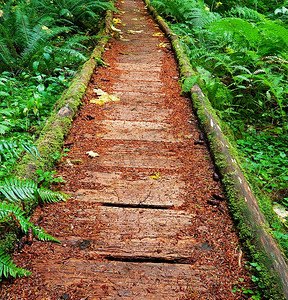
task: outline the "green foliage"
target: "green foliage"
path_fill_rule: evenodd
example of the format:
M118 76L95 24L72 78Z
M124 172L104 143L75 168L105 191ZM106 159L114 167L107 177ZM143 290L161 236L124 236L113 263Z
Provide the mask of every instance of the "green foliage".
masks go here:
M26 143L13 141L9 140L0 140L0 161L9 159L11 157L19 157L19 151L17 151L18 148L21 152L21 149L23 152L23 150L32 155L33 157L37 158L37 157L41 159L41 157L36 146L35 145Z
M36 170L36 172L39 177L38 176L38 181L41 185L41 186L45 188L49 188L50 185L57 182L59 182L61 183L66 181L61 177L56 177L56 172L54 171L51 172L47 171L44 172L44 171L40 169L41 170Z
M238 139L237 143L239 148L246 156L246 163L243 165L252 172L261 188L269 192L276 190L283 190L288 189L288 151L287 147L288 141L287 135L278 135L277 139L269 132L257 132L253 127L249 126L248 132L243 134L243 139Z
M0 202L0 224L3 224L7 226L11 226L15 221L20 226L22 231L27 234L29 228L32 228L33 234L35 236L40 240L58 242L60 242L40 228L34 225L33 223L29 222L29 218L27 218L23 215L25 214L21 207L12 203ZM15 277L20 276L26 276L31 274L30 272L21 268L17 268L13 263L8 255L1 250L0 253L0 279L2 276L6 277L10 276Z
M56 202L60 200L65 201L65 196L60 193L54 192L42 187L40 189L35 182L28 180L20 180L16 178L12 178L8 179L6 177L4 182L0 183L0 191L6 198L6 200L12 203L16 203L20 205L24 201L28 201L34 198L39 199L39 198L44 202Z
M186 78L183 83L182 88L183 92L188 93L186 92L190 92L191 88L196 84L198 77L199 76L191 76L190 78Z
M40 240L47 241L60 242L40 228L31 223L25 215L25 211L23 209L23 202L32 200L33 199L40 199L44 202L55 202L61 200L66 200L63 194L53 192L44 188L38 188L36 183L27 180L9 179L5 178L4 182L0 183L0 192L4 197L0 204L0 223L5 229L15 225L19 226L26 235L30 227L31 229L32 227L33 235ZM16 267L13 263L8 255L0 249L0 279L2 276L6 277L10 276L14 277L19 276L26 276L32 273L31 272Z
M0 278L5 277L13 276L14 278L19 277L31 275L31 272L23 269L16 266L11 259L7 254L0 252Z

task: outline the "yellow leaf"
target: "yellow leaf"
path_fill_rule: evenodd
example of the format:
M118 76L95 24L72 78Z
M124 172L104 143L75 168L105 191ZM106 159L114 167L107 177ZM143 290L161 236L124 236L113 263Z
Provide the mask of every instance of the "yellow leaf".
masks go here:
M133 18L130 20L138 21L138 18Z
M121 19L117 18L113 18L113 22L116 24L121 24L122 23Z
M91 98L90 103L98 104L99 105L103 105L108 102L116 102L121 100L116 96L114 95L109 95L108 93L104 92L104 94L98 95L101 96L97 99L92 99ZM103 92L104 91L100 90L101 91Z
M168 43L165 43L163 42L159 44L159 47L164 48L168 46Z
M163 36L165 34L161 32L159 32L152 35L155 36Z
M97 157L101 156L97 153L91 150L92 151L88 151L85 153L89 155L87 156L93 157Z
M42 30L48 30L48 27L44 26L42 26Z
M150 176L151 179L155 179L156 180L161 179L161 177L160 173L156 172L154 174Z

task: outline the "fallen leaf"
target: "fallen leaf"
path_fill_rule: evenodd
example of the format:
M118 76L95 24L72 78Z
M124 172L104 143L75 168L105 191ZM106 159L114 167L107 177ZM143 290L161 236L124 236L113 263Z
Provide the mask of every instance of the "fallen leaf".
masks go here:
M138 21L138 18L133 18L130 20Z
M122 38L120 38L120 40L125 41L130 41L130 39Z
M161 42L158 46L162 48L164 48L168 46L168 43Z
M92 99L91 98L90 103L98 104L99 105L103 105L108 102L116 102L120 101L119 97L115 95L109 95L108 93L104 92L103 91L99 89L99 94L96 95L101 96L97 99ZM94 91L97 93L95 90Z
M121 19L117 18L113 18L113 22L116 24L121 24L122 23Z
M152 35L156 37L157 36L163 36L165 34L161 32L159 32Z
M114 27L114 25L111 25L111 29L116 32L121 32L121 30Z
M68 159L67 158L66 162L69 166L73 166L73 162L72 164L71 161Z
M151 179L155 179L156 180L161 179L161 176L159 172L155 172L154 174L150 176Z
M101 156L97 153L91 150L92 151L88 151L85 153L89 155L87 156L93 157L97 157Z
M130 34L142 33L144 31L142 30L136 31L132 30L128 30L127 33Z
M94 92L99 96L103 95L107 95L109 93L102 91L104 90L98 89L94 89Z

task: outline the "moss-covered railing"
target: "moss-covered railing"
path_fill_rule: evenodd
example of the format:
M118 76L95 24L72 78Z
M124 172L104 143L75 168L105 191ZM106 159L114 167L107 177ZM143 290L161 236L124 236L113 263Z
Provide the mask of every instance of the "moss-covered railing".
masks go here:
M271 299L288 299L288 271L286 258L270 233L268 224L260 209L257 199L253 192L251 187L242 170L237 158L237 151L232 145L222 131L220 126L221 122L217 116L208 99L204 94L197 83L191 90L191 96L193 107L200 122L201 127L205 131L215 163L220 172L230 208L238 227L240 237L244 246L248 251L253 260L259 264L262 270L260 279L262 284L267 290L272 289L272 291L263 292ZM177 36L157 13L155 9L151 6L149 0L144 0L147 7L159 26L170 40L178 63L182 78L188 78L195 74L179 40ZM285 298L282 298L284 293Z

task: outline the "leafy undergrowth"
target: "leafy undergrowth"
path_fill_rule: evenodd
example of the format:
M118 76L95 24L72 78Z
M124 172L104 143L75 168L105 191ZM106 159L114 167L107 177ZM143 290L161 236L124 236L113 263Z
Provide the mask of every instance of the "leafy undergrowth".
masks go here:
M105 0L95 0L85 1L81 0L55 1L46 0L42 1L34 0L29 1L19 0L0 1L0 195L0 277L29 275L29 272L16 267L7 253L13 250L15 238L20 231L28 236L34 236L41 240L56 240L31 223L26 215L25 207L30 202L50 202L64 200L64 196L58 193L54 193L44 188L49 186L51 182L62 181L52 173L46 173L41 170L37 170L39 177L38 182L19 181L11 177L13 168L24 151L34 156L40 156L37 149L33 144L40 132L55 103L68 85L69 80L73 77L79 65L85 61L89 53L97 43L99 24L106 9L114 9L112 4Z

